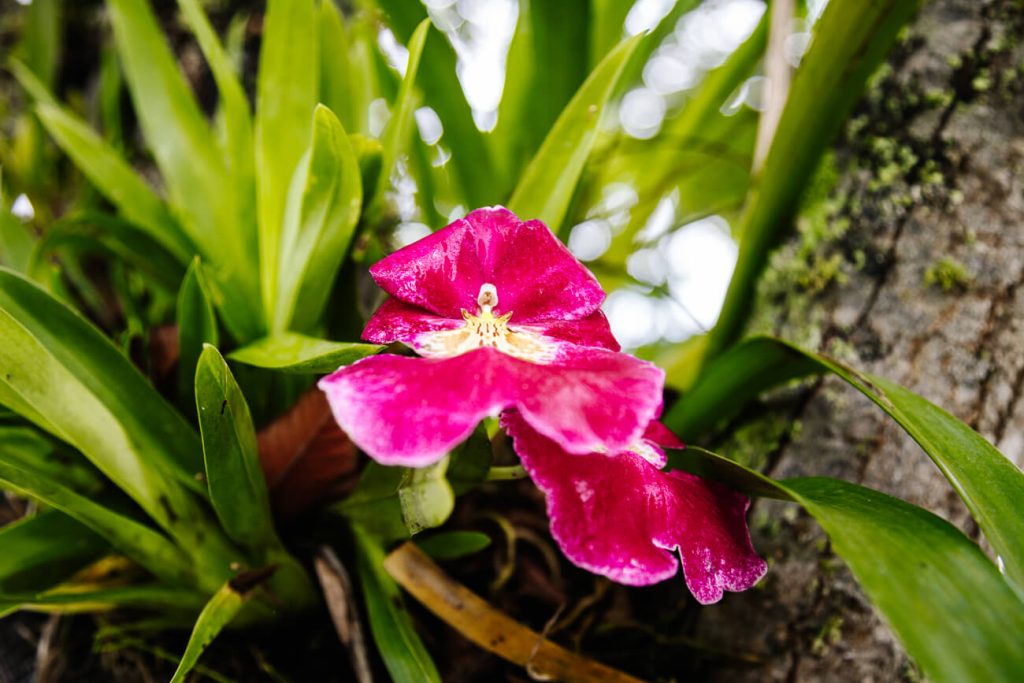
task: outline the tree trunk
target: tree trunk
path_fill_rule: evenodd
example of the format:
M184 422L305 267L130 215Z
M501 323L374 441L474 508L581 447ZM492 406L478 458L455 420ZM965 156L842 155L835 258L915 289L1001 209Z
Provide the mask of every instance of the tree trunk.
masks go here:
M851 365L899 382L971 424L1018 465L1024 464L1024 269L1024 92L1022 83L1024 7L1015 1L941 0L926 5L886 68L876 78L812 188L799 222L800 233L777 254L763 282L753 331L771 332L838 357ZM717 663L707 674L720 681L874 681L919 680L918 672L813 521L790 505L756 501L751 516L755 544L772 562L761 590L726 597L721 605L703 610L695 632L701 641L755 658L757 663ZM729 426L722 448L780 477L819 475L838 477L887 492L939 514L985 545L963 504L923 451L875 406L837 380L828 379L775 393L752 418Z

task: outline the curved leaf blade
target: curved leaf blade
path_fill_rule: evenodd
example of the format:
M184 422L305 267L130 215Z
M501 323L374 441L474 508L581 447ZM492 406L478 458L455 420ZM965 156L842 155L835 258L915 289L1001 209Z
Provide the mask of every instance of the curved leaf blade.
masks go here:
M917 395L887 380L858 372L833 360L770 337L755 337L741 343L711 363L692 390L666 414L665 423L685 436L698 434L700 429L711 427L718 417L728 415L764 390L790 379L827 372L833 373L865 395L898 423L922 448L945 475L972 513L996 553L1004 562L1007 576L1020 588L1024 588L1024 518L1019 512L1024 496L1024 473L975 431L946 412Z
M808 179L862 91L871 73L881 64L902 28L916 13L921 0L836 0L829 3L815 27L812 43L796 72L766 160L754 185L736 232L742 237L738 259L719 318L709 337L708 359L722 353L741 336L759 277L771 252L791 228L791 220Z
M109 544L87 527L59 510L45 510L33 516L16 521L0 528L0 579L0 592L7 594L18 592L35 592L47 589L68 578L80 569L109 551Z
M285 206L292 177L311 139L313 112L318 100L319 84L319 54L316 3L306 1L270 0L267 4L257 80L255 136L256 142L260 276L264 308L269 315L277 300L278 269L281 263L280 248Z
M311 147L299 168L293 190L289 196L281 238L278 295L272 328L279 332L291 328L308 329L316 325L325 306L338 270L346 254L360 216L362 201L362 186L359 166L348 137L337 117L325 106L318 104L313 117L313 133Z
M311 337L292 332L288 332L258 340L227 355L229 359L243 364L295 374L323 374L333 372L340 367L381 351L385 347L372 344L336 342Z
M561 230L578 182L597 135L601 116L607 103L614 93L621 74L643 37L637 36L621 43L606 56L590 75L562 112L516 186L507 206L523 219L538 219L544 222L555 232Z
M200 423L210 499L218 518L229 537L248 548L265 551L281 546L274 529L266 483L260 463L255 430L247 403L227 364L215 347L206 344L196 366L195 387L196 405Z
M440 683L441 678L430 656L418 635L403 601L399 587L383 567L385 554L380 542L357 525L352 525L352 531L356 542L358 570L366 603L371 632L388 672L396 683Z
M1024 627L1024 603L979 548L956 528L930 512L868 488L829 478L807 478L775 481L703 449L691 448L670 454L670 466L723 481L754 495L765 494L798 502L820 523L832 540L833 546L930 680L954 683L1014 680L1024 668L1024 651L1019 646L1019 635Z

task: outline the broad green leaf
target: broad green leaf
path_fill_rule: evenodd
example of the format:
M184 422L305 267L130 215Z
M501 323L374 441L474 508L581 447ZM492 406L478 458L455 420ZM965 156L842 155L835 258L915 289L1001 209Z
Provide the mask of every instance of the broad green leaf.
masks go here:
M516 27L506 64L506 79L495 128L490 137L507 174L513 177L518 176L524 166L535 153L563 110L590 72L588 62L588 28L607 16L599 11L589 15L590 0L564 0L560 2L546 2L542 0L520 0ZM622 22L611 45L618 44L623 34Z
M387 467L371 462L364 470L356 490L334 509L382 540L407 538L425 529L439 526L447 520L454 508L454 496L452 487L445 477L448 462L446 458L433 465L422 468Z
M147 281L169 291L174 291L179 285L185 272L183 262L145 231L139 229L137 225L112 215L96 211L86 211L66 216L50 224L32 252L27 273L34 279L41 282L51 265L48 258L53 252L68 249L76 251L99 253L128 265L146 277Z
M34 284L9 271L0 268L0 400L77 449L130 496L190 553L213 565L235 554L192 492L205 493L195 474L201 471L201 445L195 432L100 331Z
M28 271L30 258L36 239L29 226L23 223L11 213L0 202L0 265L6 266L18 272L24 273Z
M166 184L170 203L182 219L182 227L199 248L221 290L223 302L220 308L224 322L239 339L256 337L263 329L255 265L257 248L242 221L243 216L233 192L223 191L229 180L228 169L208 123L196 103L146 0L110 0L108 7L123 68L146 141L153 152Z
M399 587L383 568L385 553L380 541L354 523L352 529L356 543L358 571L366 604L371 633L391 678L397 683L440 683L441 678L430 656L418 635L406 608Z
M228 358L237 362L257 367L299 374L323 374L333 372L342 366L350 364L362 358L380 352L384 347L372 344L334 342L289 332L261 339L228 354Z
M111 509L52 480L11 464L0 457L0 488L4 488L37 500L66 514L86 526L116 549L162 580L175 584L201 586L204 577L196 573L187 555L158 531L127 516Z
M369 18L364 12L345 19L334 2L325 2L320 4L320 100L336 114L347 132L364 134L368 132L369 105L379 94L372 65L376 48L374 38L375 34Z
M938 682L965 683L1015 680L1024 669L1024 650L1019 647L1019 634L1024 631L1024 603L977 546L953 526L932 513L876 491L834 479L808 478L775 481L703 449L690 448L670 454L670 466L719 479L752 493L795 500L814 516L831 538L834 550L846 563L928 679Z
M185 263L194 254L194 248L162 201L126 161L117 152L83 121L57 103L45 88L24 65L12 60L8 66L20 83L36 101L36 112L43 125L56 142L97 189L118 208L125 218L146 232Z
M788 232L801 195L822 156L863 90L869 76L881 64L902 28L914 15L920 3L916 0L833 0L815 25L813 39L797 70L767 157L751 192L738 229L741 240L737 263L718 322L709 336L708 357L718 356L742 335L758 280L771 252Z
M190 266L182 282L177 299L176 315L179 343L178 384L180 406L187 406L190 415L194 404L196 367L205 344L211 344L215 346L220 342L216 316L212 302L210 290L198 256Z
M318 105L314 113L312 141L310 148L297 170L286 207L280 247L281 263L278 272L277 303L273 311L273 331L282 332L290 328L309 329L317 325L334 283L335 276L346 254L360 215L362 200L362 187L359 167L348 137L335 115L323 105Z
M540 219L556 232L561 229L584 167L598 133L598 127L607 102L614 92L620 75L643 37L637 36L622 43L609 53L592 73L563 111L519 181L509 203L509 208L523 219Z
M616 45L625 37L625 19L634 4L633 0L588 0L588 22L589 68L591 69ZM680 4L687 4L686 0L676 1L676 7Z
M194 34L209 65L220 95L220 110L224 131L224 148L227 170L235 194L234 200L238 215L238 226L245 244L255 245L257 241L256 218L256 186L253 129L247 96L235 72L234 65L222 46L198 0L177 0L186 21ZM256 252L251 250L248 267L255 268L257 264Z
M16 521L0 528L0 588L0 593L36 592L51 588L109 551L109 545L91 530L71 517L56 510L45 510L33 516ZM3 457L4 446L0 445L0 458Z
M199 471L198 439L182 419L98 330L33 284L9 271L0 270L0 368L6 392L15 394L33 410L27 417L43 416L41 427L52 429L56 435L75 446L149 511L165 519L159 497L173 495ZM163 475L174 471L175 477L168 482Z
M502 177L495 165L484 137L475 124L456 72L456 54L448 40L438 32L433 32L427 40L424 49L419 85L424 92L426 103L437 112L444 125L444 132L441 144L452 152L451 164L464 194L465 203L471 207L487 206L502 200L506 195L507 179ZM389 24L400 42L408 45L415 30L428 15L420 0L375 0L375 4L388 14Z
M371 211L379 211L384 195L390 184L400 156L407 150L414 125L413 117L416 107L418 98L415 86L427 36L432 24L425 18L416 28L408 43L409 57L405 74L398 92L393 109L381 139L382 151L382 168L371 204Z
M213 596L202 610L196 622L181 660L172 678L170 683L183 683L196 664L203 653L212 642L239 614L250 598L255 586L247 585L249 576L254 576L254 573L247 575L241 575L225 583ZM266 579L266 572L255 575L262 579Z
M196 402L205 456L206 476L210 492L210 500L225 531L233 540L248 548L264 550L280 546L274 528L266 484L260 462L255 430L248 406L225 361L214 346L206 344L197 364L195 382Z
M882 378L858 372L835 361L772 338L756 337L741 343L711 363L691 390L669 410L664 419L665 424L685 436L711 428L719 417L726 418L767 388L792 379L830 371L856 388L895 420L919 444L952 484L975 518L995 552L1004 563L1008 577L1024 589L1024 520L1019 510L1024 497L1024 473L976 432L949 414L917 395Z
M257 81L256 156L257 161L260 274L264 307L269 315L277 301L278 272L281 262L280 246L286 199L292 177L311 138L314 109L318 101L319 81L318 13L314 1L270 0L267 5Z
M435 560L452 560L478 552L491 545L491 539L487 534L471 531L452 531L433 534L425 538L418 539L416 543L422 550Z
M144 0L109 0L108 9L123 69L146 140L154 154L167 186L171 202L185 218L185 227L194 241L206 250L220 242L223 247L224 230L233 226L234 217L227 214L232 204L225 202L222 186L225 179L225 165L217 155L217 147L206 120L198 107L148 3Z

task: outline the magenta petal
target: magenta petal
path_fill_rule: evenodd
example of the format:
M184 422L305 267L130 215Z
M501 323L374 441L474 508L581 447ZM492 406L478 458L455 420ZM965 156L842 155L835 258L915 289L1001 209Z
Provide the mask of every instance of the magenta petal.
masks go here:
M571 321L540 321L519 325L513 323L511 328L529 330L551 338L581 346L592 346L619 352L621 348L612 333L607 319L602 311L598 310L583 319Z
M521 222L513 213L501 207L476 210L445 228L382 259L369 270L377 283L392 296L443 316L458 319L463 309L475 313L481 284L488 283L496 286L499 302L495 309L498 315L512 310L516 322L550 319L579 319L594 313L603 300L604 294L596 279L540 221Z
M719 601L725 590L741 591L752 587L766 572L767 565L753 550L745 520L748 499L719 484L680 472L662 472L636 453L569 455L557 444L534 431L518 413L509 412L502 415L502 424L514 440L514 446L529 474L546 495L552 534L568 558L579 566L627 585L649 585L675 576L679 565L676 552L681 556L685 580L696 599L704 605Z
M600 349L575 349L567 346L564 359L548 366L520 360L486 347L447 359L410 358L385 354L365 358L322 379L319 386L325 392L338 423L363 450L383 464L422 466L436 461L467 437L480 419L514 406L534 428L573 452L587 453L606 445L611 449L622 448L639 438L660 407L663 372L652 365L629 356Z
M380 344L387 344L398 341L405 343L414 348L417 346L416 341L422 334L455 329L465 324L462 318L454 319L441 317L431 312L392 298L386 300L371 317L363 331L363 340Z

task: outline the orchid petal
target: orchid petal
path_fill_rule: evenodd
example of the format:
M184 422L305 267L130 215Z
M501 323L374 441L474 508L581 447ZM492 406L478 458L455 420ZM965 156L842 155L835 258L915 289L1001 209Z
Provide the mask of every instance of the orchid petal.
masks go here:
M540 221L522 222L511 212L501 206L476 210L441 230L399 250L375 264L370 271L376 282L393 297L448 318L459 319L463 310L475 312L481 285L494 284L498 295L497 313L513 312L517 323L526 323L541 320L571 320L585 318L597 310L605 296L596 279Z
M569 560L583 568L628 585L649 585L675 576L681 559L685 579L692 594L704 605L719 601L725 591L743 591L755 585L765 573L768 565L753 550L745 519L749 500L720 484L680 472L662 472L630 449L611 456L603 454L571 455L553 441L536 432L520 414L509 411L502 416L502 424L512 438L523 465L539 488L546 494L552 534Z
M519 408L525 419L536 429L572 452L587 453L600 448L619 449L637 440L660 409L663 370L627 355L596 348L580 348L564 343L556 362L547 366L523 361L486 347L446 359L412 358L383 354L361 360L322 379L319 386L326 393L337 422L355 443L380 463L423 466L437 461L464 439L483 418L510 407Z

